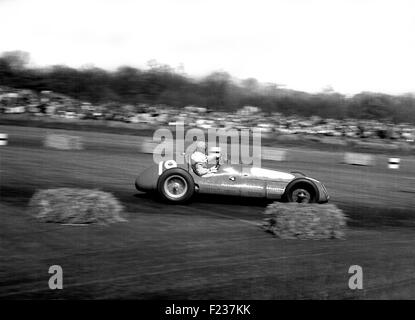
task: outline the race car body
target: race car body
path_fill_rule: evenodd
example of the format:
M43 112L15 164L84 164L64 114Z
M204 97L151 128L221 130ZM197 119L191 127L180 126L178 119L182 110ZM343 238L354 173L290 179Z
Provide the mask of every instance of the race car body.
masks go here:
M309 203L325 203L330 199L325 187L321 182L297 172L290 173L240 164L227 164L217 165L217 173L204 176L196 175L189 164L178 165L174 160L163 161L148 168L137 177L135 184L137 190L145 192L158 192L166 200L173 202L184 202L188 200L196 193L205 194L250 197Z

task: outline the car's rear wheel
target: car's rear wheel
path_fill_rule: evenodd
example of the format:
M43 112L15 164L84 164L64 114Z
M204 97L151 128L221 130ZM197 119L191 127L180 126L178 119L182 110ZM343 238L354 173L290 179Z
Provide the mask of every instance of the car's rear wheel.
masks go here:
M287 197L289 202L306 203L314 203L316 202L316 198L314 190L312 187L306 184L297 184L299 185L294 185L288 193L288 197Z
M173 168L168 170L167 170L159 177L158 184L158 190L163 199L175 203L182 203L187 201L193 196L195 187L193 179L188 172L182 169L178 168Z

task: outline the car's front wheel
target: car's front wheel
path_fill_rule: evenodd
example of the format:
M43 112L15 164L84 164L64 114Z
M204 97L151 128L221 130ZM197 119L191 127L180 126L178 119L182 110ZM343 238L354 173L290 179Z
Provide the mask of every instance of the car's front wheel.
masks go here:
M163 172L158 181L158 189L159 193L163 199L175 203L182 203L187 201L193 196L195 188L193 179L188 172L182 169L178 168L173 168Z

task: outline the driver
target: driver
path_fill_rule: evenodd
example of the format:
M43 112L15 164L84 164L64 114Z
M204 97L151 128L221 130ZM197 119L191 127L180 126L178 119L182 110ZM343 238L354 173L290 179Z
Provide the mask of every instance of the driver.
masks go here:
M217 168L216 167L208 168L208 163L210 160L217 159L217 155L215 154L210 155L206 155L206 146L205 142L201 141L197 141L199 142L196 142L196 147L190 158L191 160L191 166L196 175L207 177L205 176L210 176L217 172Z

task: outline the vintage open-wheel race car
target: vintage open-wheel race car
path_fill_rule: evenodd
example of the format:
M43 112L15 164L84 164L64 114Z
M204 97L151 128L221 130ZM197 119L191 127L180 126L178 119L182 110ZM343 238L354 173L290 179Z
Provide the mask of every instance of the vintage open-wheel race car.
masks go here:
M217 172L206 176L199 176L193 170L189 158L185 156L184 164L179 164L174 160L161 161L144 170L136 179L135 184L137 190L144 192L156 192L165 200L175 203L182 203L190 200L195 193L203 194L251 197L292 202L311 203L326 203L330 198L324 185L319 181L309 177L300 172L286 172L241 164L220 163L218 159L215 165Z

